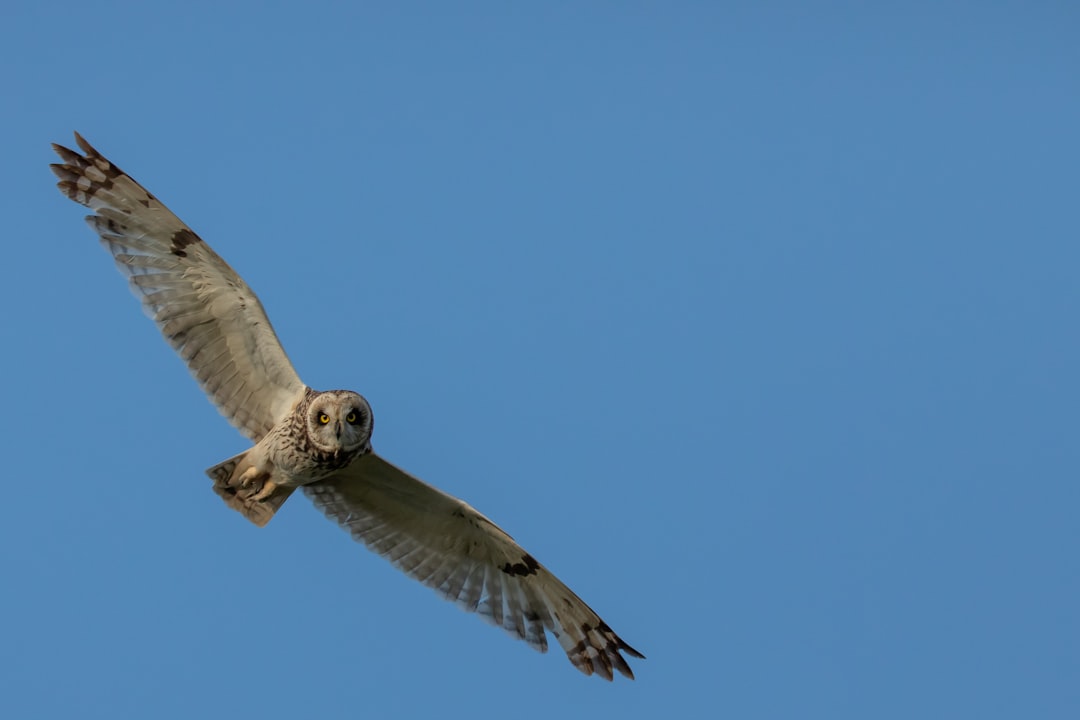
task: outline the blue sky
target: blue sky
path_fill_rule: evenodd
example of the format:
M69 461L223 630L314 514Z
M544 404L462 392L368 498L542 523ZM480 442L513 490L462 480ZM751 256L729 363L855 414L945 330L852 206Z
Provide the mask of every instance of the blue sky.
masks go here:
M12 3L3 10L6 265L3 368L8 379L1 551L0 716L58 718L558 716L780 718L1073 718L1080 709L1080 591L1077 466L1080 107L1080 11L1068 3L304 3L102 3ZM260 295L296 367L311 386L356 388L373 403L380 453L489 514L649 657L635 663L636 683L581 677L558 651L542 656L442 601L357 545L298 497L260 531L215 498L203 470L247 446L211 406L140 310L73 204L54 191L49 142L70 143L75 128L170 206L237 268Z

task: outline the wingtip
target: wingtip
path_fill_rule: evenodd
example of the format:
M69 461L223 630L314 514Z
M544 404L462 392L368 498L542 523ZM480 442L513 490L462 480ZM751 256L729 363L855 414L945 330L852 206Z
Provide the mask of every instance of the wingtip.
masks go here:
M74 137L77 145L89 156L96 156L100 155L94 147L88 143L82 135L76 131L74 131Z
M59 143L53 142L51 146L54 152L66 159L65 155L78 155L75 151L68 147ZM73 131L73 135L77 146L81 148L85 152L95 151L77 131Z
M60 157L64 164L52 164L53 171L58 172L57 168L63 168L67 165L78 165L83 158L78 153L67 147L58 143L52 143L51 146L53 151Z
M631 680L635 680L635 676L630 666L622 656L621 653L625 652L629 656L639 659L646 659L644 654L629 645L616 635L618 650L613 655L612 660L615 667L623 676Z
M633 658L644 659L644 655L629 645L613 632L609 626L601 620L594 628L584 624L581 629L582 639L573 647L567 649L567 654L572 664L586 675L597 675L609 681L613 681L615 671L631 681L635 679L634 674L622 652Z
M622 641L620 637L619 642L620 650L624 651L630 655L635 658L642 659L646 659L646 656L623 641Z

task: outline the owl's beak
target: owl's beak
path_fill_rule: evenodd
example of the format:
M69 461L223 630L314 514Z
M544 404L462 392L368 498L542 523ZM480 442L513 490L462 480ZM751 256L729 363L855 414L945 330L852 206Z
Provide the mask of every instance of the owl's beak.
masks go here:
M336 437L340 440L342 431L342 424L340 420L335 421L335 433Z

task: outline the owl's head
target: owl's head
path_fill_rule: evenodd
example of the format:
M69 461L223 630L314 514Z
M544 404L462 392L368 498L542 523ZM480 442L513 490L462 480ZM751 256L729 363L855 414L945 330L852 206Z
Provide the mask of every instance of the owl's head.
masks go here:
M373 428L373 416L370 406L364 397L355 392L343 390L320 392L308 402L306 421L309 439L318 450L327 453L352 453L368 449Z

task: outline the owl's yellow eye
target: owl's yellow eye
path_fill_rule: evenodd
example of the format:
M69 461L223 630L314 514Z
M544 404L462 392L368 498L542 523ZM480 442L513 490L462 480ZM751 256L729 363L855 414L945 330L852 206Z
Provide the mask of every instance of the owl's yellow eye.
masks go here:
M357 422L357 413L354 411L349 413L346 417L347 423L353 424Z
M319 423L325 425L329 423L330 419L328 415L324 413L321 413L318 418Z

